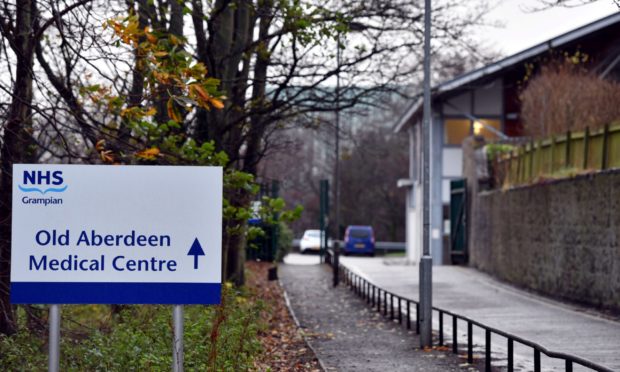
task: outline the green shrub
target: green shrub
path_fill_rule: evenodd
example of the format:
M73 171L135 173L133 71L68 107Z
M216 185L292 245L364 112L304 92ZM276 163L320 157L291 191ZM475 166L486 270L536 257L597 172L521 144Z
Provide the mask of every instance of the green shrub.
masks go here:
M283 258L289 253L291 252L292 248L292 243L294 236L293 232L285 222L281 221L279 223L279 229L278 243L275 261L278 262L283 262Z
M497 157L510 152L514 150L515 146L507 144L486 144L485 149L488 162L493 162Z
M92 328L85 325L94 321L85 310L92 309L93 315L108 307L99 305L63 306L63 322L61 334L61 371L169 371L172 364L172 306L148 305L125 306L119 314L107 317L108 323ZM189 371L231 371L252 369L253 359L260 350L257 334L261 325L259 318L263 305L248 298L246 294L226 285L223 289L222 306L185 306L184 319L185 323L184 332L185 369ZM47 353L46 336L31 334L24 326L19 333L9 337L0 335L0 366L6 371L45 371L47 367Z

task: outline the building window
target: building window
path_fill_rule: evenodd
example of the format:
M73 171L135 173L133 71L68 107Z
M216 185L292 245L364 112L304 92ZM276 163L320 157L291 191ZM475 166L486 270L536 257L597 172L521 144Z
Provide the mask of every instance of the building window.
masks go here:
M467 119L446 119L444 122L444 143L447 145L461 145L465 138L471 135L471 121Z
M498 135L493 130L493 129L498 132L501 132L501 124L500 120L492 119L478 119L474 124L473 131L475 135L479 135L483 136L486 140L493 140L498 138Z
M449 145L455 145L460 146L465 138L472 135L479 135L489 140L493 140L499 137L494 131L501 132L501 121L497 119L486 119L480 118L473 122L468 119L445 119L444 124L444 144Z

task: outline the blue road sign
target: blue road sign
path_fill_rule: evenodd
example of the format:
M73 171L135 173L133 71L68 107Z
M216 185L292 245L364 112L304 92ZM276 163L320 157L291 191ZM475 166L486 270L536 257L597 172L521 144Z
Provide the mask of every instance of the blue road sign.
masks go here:
M222 167L47 165L15 164L14 168L11 297L13 303L75 304L80 303L125 304L219 304L221 291Z

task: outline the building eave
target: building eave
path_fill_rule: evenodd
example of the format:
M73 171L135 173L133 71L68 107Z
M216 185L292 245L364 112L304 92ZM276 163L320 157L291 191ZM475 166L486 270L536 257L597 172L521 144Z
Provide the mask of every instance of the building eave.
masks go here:
M398 133L402 131L407 125L411 119L421 107L423 102L423 97L418 97L414 102L405 112L401 117L394 128L394 133Z
M482 79L488 78L532 58L547 52L553 49L561 47L585 36L620 22L620 12L618 12L553 38L498 61L474 70L443 83L439 84L432 88L432 101L448 93ZM421 95L418 95L412 104L401 117L394 128L395 133L401 132L412 120L422 108L423 102Z

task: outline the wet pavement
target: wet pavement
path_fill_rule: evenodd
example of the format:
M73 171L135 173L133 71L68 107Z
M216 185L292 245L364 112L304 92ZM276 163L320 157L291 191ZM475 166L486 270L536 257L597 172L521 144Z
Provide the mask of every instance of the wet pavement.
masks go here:
M326 265L307 265L309 259L303 256L293 256L288 258L289 264L282 264L278 266L280 280L290 300L291 307L309 343L327 371L426 371L430 372L449 371L475 371L479 369L465 363L463 358L444 350L422 351L419 347L419 337L413 332L407 331L406 327L384 317L372 309L344 286L332 287L332 270Z
M605 318L591 310L538 296L498 281L487 275L470 268L454 266L433 266L433 305L469 317L482 323L536 342L551 350L572 354L620 371L620 322ZM405 266L401 260L377 258L353 257L342 257L341 262L351 270L375 284L399 295L416 300L418 296L418 267L414 265ZM533 369L533 349L515 344L515 363L518 370L527 371ZM502 367L506 362L506 338L493 335L493 365ZM544 371L564 371L564 363L542 356L542 367ZM474 343L484 346L484 332L474 327ZM458 323L459 342L466 342L466 323ZM447 339L451 337L451 319L447 319L444 329ZM434 329L438 329L436 313L434 319ZM575 366L575 371L588 370Z

